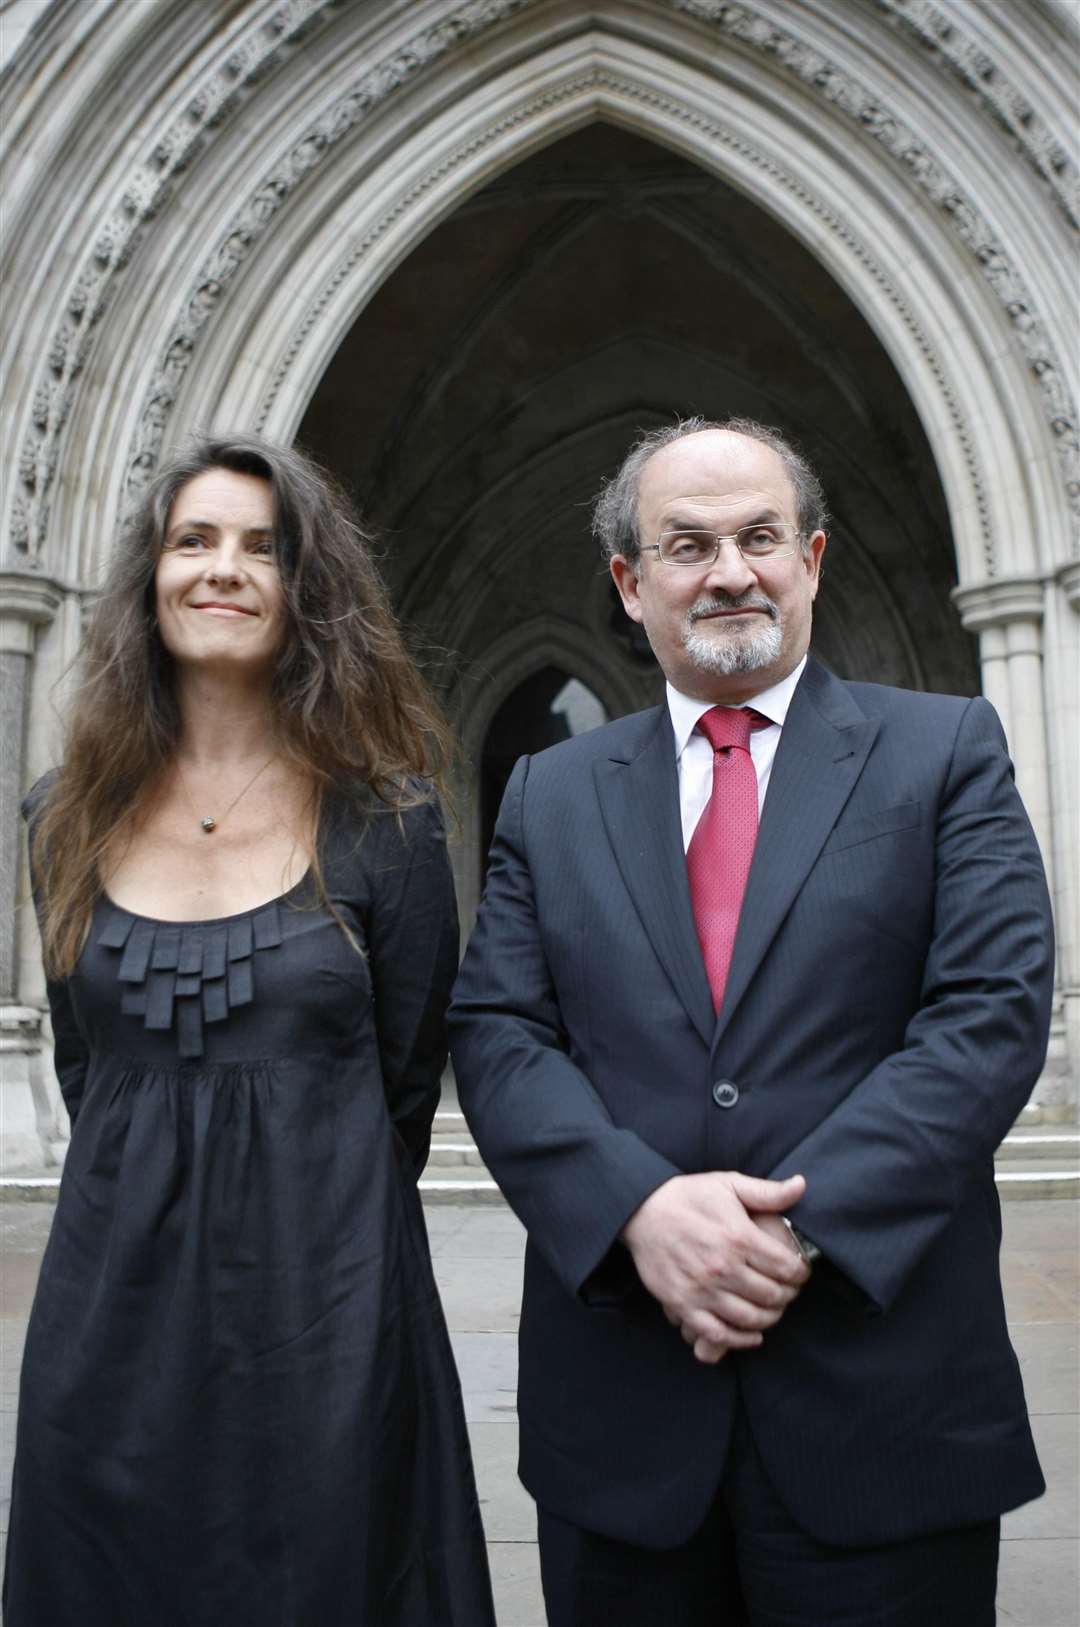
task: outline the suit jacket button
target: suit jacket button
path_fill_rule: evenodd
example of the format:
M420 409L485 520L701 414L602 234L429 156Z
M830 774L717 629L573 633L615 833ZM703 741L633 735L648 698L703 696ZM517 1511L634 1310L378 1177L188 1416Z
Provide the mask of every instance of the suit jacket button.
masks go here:
M739 1091L735 1083L729 1080L718 1080L713 1084L712 1091L713 1100L717 1106L723 1109L729 1109L735 1106L739 1099Z

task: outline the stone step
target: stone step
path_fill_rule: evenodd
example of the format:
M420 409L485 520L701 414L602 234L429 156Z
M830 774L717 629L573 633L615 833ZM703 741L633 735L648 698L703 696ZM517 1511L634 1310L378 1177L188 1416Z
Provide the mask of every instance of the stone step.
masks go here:
M1061 1104L1031 1104L1023 1109L1011 1132L1005 1137L995 1157L995 1180L1000 1199L1010 1201L1065 1198L1080 1199L1080 1130L1077 1126L1075 1108Z
M456 1099L451 1095L454 1106L440 1107L435 1116L428 1162L418 1185L424 1206L456 1204L504 1204L505 1200L486 1168L469 1132L464 1115L456 1106Z
M1014 1128L1018 1130L1029 1127L1042 1126L1056 1126L1067 1129L1077 1127L1077 1109L1075 1104L1063 1103L1029 1103L1021 1111Z
M1080 1129L1066 1119L1044 1120L1041 1109L1025 1109L1013 1131L1006 1137L995 1158L995 1179L1001 1199L1080 1198ZM430 1204L474 1203L499 1204L505 1201L486 1168L460 1111L450 1107L436 1113L429 1162L419 1185L423 1202ZM59 1169L49 1169L0 1176L0 1201L54 1201L59 1187Z
M1049 1118L1041 1107L1024 1110L1012 1131L1005 1137L995 1157L995 1180L1000 1199L1006 1201L1069 1198L1080 1199L1080 1133L1074 1119L1057 1112Z
M427 1169L442 1169L450 1167L483 1167L483 1162L477 1148L471 1140L443 1140L433 1137L428 1160Z
M424 1205L467 1204L485 1204L504 1205L505 1200L495 1182L478 1171L473 1178L453 1178L424 1174L417 1185Z
M1063 1128L1025 1129L1011 1132L1005 1139L998 1150L995 1161L998 1168L1011 1167L1016 1159L1032 1160L1045 1159L1080 1168L1080 1131Z
M1059 1198L1080 1199L1080 1168L1058 1168L1041 1159L1009 1161L1006 1168L996 1168L995 1179L1000 1198L1008 1201ZM478 1153L476 1164L446 1167L430 1165L418 1184L422 1199L425 1204L473 1203L496 1204L504 1202L501 1193L480 1162ZM54 1202L60 1185L58 1175L13 1175L0 1177L0 1201L37 1202Z
M1034 1161L1028 1166L1016 1167L1010 1164L1008 1168L995 1170L995 1182L999 1197L1004 1201L1071 1198L1080 1200L1080 1168L1059 1169L1040 1161Z
M46 1174L17 1174L0 1177L0 1201L43 1202L55 1202L60 1182L59 1170Z
M1005 1201L1060 1198L1080 1198L1080 1168L1062 1169L1051 1167L1042 1159L1009 1164L1006 1169L997 1169L995 1179L1000 1197ZM424 1204L480 1203L497 1204L505 1202L496 1184L478 1162L475 1166L462 1166L469 1174L439 1167L439 1174L425 1173L418 1185ZM38 1176L16 1175L0 1177L0 1201L37 1202L54 1202L60 1185L58 1175Z
M433 1138L447 1137L468 1138L469 1134L464 1114L458 1110L440 1109L436 1113L432 1129Z

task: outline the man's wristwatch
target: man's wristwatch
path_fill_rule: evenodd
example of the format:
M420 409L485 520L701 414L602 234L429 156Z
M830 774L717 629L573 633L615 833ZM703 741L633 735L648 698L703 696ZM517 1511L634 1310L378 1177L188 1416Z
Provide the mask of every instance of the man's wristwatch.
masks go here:
M781 1216L783 1223L787 1229L798 1251L806 1264L811 1266L822 1257L822 1251L819 1246L806 1236L785 1216Z

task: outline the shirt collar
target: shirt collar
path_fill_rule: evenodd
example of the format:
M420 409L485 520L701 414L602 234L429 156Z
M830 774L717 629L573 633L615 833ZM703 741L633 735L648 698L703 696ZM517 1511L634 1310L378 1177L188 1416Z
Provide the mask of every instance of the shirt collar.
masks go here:
M740 704L749 706L778 726L783 726L796 687L804 671L807 659L805 655L786 677ZM680 757L700 718L717 703L694 699L683 694L667 682L666 697L675 740L676 758Z

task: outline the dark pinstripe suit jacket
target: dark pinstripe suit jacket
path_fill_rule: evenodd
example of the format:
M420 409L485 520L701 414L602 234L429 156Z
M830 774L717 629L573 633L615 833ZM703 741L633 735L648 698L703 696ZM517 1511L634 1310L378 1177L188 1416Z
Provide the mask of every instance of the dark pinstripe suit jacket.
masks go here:
M827 1542L869 1544L988 1518L1042 1491L1016 1360L1007 1337L998 1269L1000 1222L991 1155L1029 1095L1044 1058L1052 984L1052 927L1039 850L1014 787L1000 724L988 703L840 682L810 661L794 697L774 764L722 1011L716 1020L694 929L680 831L676 763L666 707L629 717L517 763L502 805L481 914L460 975L450 1018L460 1097L482 1153L529 1232L520 1338L521 1477L540 1503L575 1523L638 1543L673 1546L698 1526L720 1481L737 1396L778 1489L803 1527ZM616 1234L647 1193L672 1174L726 1168L775 1177L802 1171L808 1190L793 1216L828 1259L758 1350L702 1367L641 1286ZM737 1085L736 1105L719 1108L711 1090L720 1079Z

